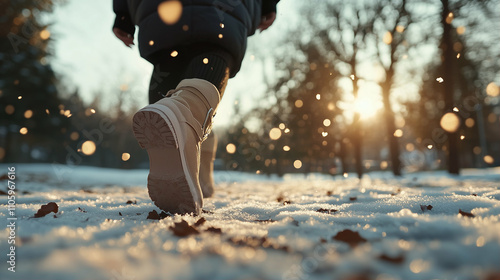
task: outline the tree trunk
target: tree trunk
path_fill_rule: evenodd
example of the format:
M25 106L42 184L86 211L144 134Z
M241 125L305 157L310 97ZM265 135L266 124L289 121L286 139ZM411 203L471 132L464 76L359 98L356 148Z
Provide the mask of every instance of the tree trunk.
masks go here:
M442 77L444 81L443 87L443 91L445 106L445 112L452 112L454 105L454 92L455 80L454 69L455 55L452 48L453 44L451 35L452 29L452 25L446 22L449 14L450 14L449 4L449 0L441 0L442 6L441 22L443 29L443 33L440 48L441 49L443 58ZM447 161L448 169L449 174L459 174L460 170L458 142L458 132L448 133L448 163Z
M394 134L396 130L395 121L395 117L390 101L390 81L392 81L392 75L390 78L388 75L387 80L389 83L382 86L382 90L384 109L384 117L386 126L386 130L389 143L390 156L393 174L396 176L401 176L401 165L399 147L399 143L398 139Z
M354 120L352 126L352 142L354 150L355 166L355 168L358 178L361 179L363 174L362 155L362 133L360 117L360 113L356 112L354 116Z

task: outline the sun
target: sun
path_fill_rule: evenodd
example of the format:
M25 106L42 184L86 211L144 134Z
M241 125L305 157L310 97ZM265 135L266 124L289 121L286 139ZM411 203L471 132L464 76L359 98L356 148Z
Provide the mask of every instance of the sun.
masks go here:
M375 117L378 112L383 108L383 104L381 99L380 88L372 84L366 83L360 87L357 99L352 102L350 108L349 113L360 113L360 118L366 120Z

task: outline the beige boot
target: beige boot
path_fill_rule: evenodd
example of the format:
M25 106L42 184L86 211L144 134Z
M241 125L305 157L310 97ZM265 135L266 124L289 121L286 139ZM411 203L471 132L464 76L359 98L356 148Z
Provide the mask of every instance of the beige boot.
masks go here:
M146 106L134 115L133 122L133 131L141 147L147 149L150 162L150 172L148 178L148 188L149 194L156 206L167 212L183 214L188 213L200 214L203 203L202 193L199 182L200 154L200 145L210 132L213 118L220 99L219 93L216 87L209 82L199 79L187 79L180 82L176 89L169 92L167 96L154 104Z
M214 162L216 154L217 146L217 137L213 131L202 144L201 147L200 173L199 179L204 199L212 196L214 192L214 177L213 179Z

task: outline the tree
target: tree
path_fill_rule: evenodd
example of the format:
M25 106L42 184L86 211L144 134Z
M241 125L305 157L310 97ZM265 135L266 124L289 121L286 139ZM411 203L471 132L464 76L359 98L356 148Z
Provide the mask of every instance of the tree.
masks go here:
M5 162L35 160L56 160L54 152L61 143L68 124L66 112L62 107L55 84L56 80L55 75L48 61L49 54L48 47L50 40L50 33L47 29L47 25L43 24L41 18L42 13L51 13L54 1L46 0L25 0L23 1L2 1L0 4L3 15L0 24L0 56L2 60L0 67L0 104L2 104L0 114L0 126L5 133L1 134L0 144L4 146L4 157L0 152L0 159Z

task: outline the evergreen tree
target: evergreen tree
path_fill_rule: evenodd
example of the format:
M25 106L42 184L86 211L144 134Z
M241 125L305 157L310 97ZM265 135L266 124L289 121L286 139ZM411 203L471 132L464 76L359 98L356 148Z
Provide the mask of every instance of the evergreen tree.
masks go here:
M19 1L0 1L0 7L3 13L0 19L0 136L0 144L4 152L0 160L7 162L39 160L50 161L57 160L58 153L53 152L60 146L67 129L69 112L65 111L61 104L55 84L56 80L55 75L49 63L49 54L50 33L41 19L42 14L52 12L53 1L47 0L21 0Z

